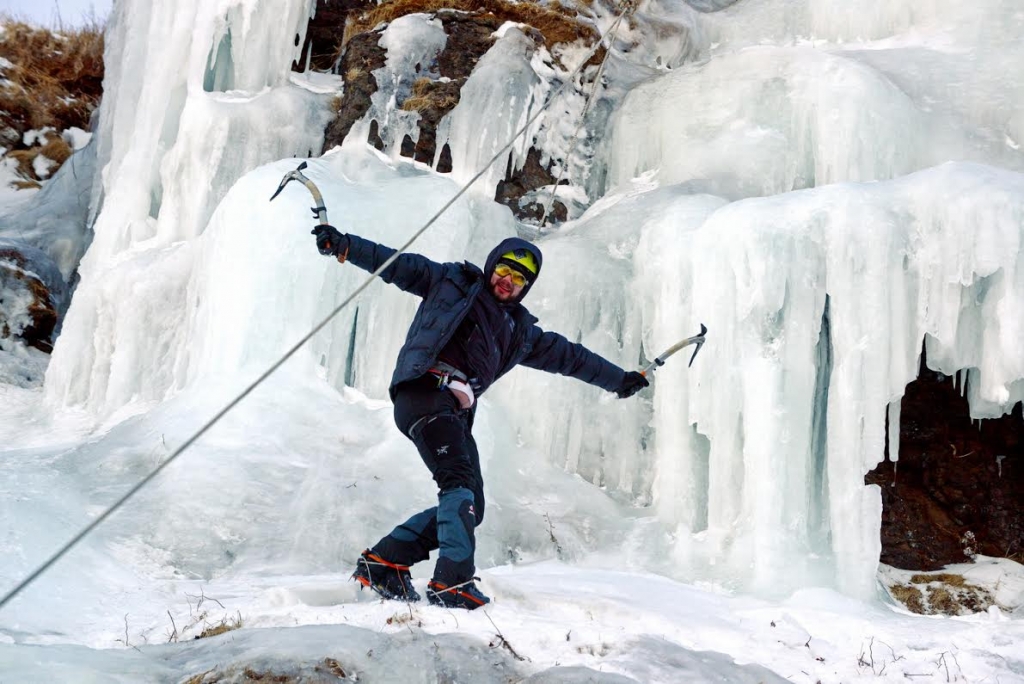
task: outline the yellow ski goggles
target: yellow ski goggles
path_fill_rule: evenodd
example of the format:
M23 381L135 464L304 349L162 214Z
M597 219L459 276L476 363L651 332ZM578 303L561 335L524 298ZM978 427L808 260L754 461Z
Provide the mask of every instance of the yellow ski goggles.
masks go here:
M498 264L494 270L494 274L499 278L510 277L513 284L517 286L523 287L528 283L526 276L519 271L506 264Z

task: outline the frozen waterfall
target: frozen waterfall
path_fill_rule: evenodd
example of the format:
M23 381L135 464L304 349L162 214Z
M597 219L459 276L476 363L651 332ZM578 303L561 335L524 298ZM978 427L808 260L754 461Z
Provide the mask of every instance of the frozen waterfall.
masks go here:
M874 595L882 499L863 477L884 456L886 420L917 373L922 343L932 368L948 373L966 369L972 417L999 417L1024 398L1024 88L1017 77L1024 58L1024 17L1014 0L872 2L867 9L832 0L746 0L709 15L653 1L639 11L666 34L624 33L610 58L607 89L585 124L587 167L573 163L569 179L587 189L587 212L541 238L546 270L525 303L543 324L631 369L707 323L709 340L692 369L680 357L659 370L647 399L624 403L580 383L519 368L485 397L477 430L494 505L480 538L482 565L549 556L556 526L561 558L577 563L605 553L636 567L769 595L827 585L862 599ZM208 400L262 371L366 276L318 256L310 236L309 196L297 185L269 204L280 177L305 157L338 227L398 247L541 106L562 71L518 29L508 26L463 88L461 102L438 127L452 148L453 172L445 175L393 153L416 121L396 106L395 89L410 88L405 67L428 59L445 45L442 31L420 14L392 22L381 41L390 51L371 110L343 146L318 157L336 84L289 72L315 2L122 0L107 35L109 63L99 134L99 175L93 196L94 238L45 380L45 394L54 411L83 411L107 426L135 415L77 455L130 474L152 460L154 433L178 439L216 407ZM395 518L433 495L415 457L387 419L386 384L417 300L377 282L280 372L273 391L233 417L230 440L214 439L189 454L218 478L173 470L143 506L184 506L182 498L256 487L258 515L195 513L193 529L180 518L116 527L120 539L144 546L171 566L214 572L229 567L318 567L355 552ZM500 168L479 182L412 248L435 259L479 262L499 239L526 228L493 199ZM543 117L534 133L562 150L573 127ZM371 116L392 133L385 154L363 145ZM345 492L362 464L390 480ZM689 61L680 64L679 27L687 31ZM364 521L358 529L336 530L348 518ZM513 166L521 164L529 144L514 149ZM145 438L146 456L132 453L132 442ZM579 113L583 94L564 105Z

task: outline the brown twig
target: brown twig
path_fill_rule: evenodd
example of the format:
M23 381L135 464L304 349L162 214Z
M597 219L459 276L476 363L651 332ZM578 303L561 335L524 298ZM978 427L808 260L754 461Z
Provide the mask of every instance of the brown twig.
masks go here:
M501 646L508 650L515 659L521 661L526 661L529 659L518 654L508 641L487 612L483 611L485 615L497 632L496 637L500 640L497 645ZM493 648L496 644L493 642L489 645Z
M178 640L178 631L172 615L168 609L167 613L172 623L173 630L171 634L168 639L168 643L177 642Z

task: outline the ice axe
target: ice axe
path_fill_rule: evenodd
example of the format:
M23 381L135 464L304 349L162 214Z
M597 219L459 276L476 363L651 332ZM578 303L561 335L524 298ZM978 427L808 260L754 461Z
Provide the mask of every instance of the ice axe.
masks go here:
M301 172L307 167L307 162L302 161L296 169L285 174L278 187L270 199L271 202L279 195L287 184L293 180L297 180L303 183L310 191L317 205L311 209L315 217L317 217L321 225L327 225L329 222L327 216L327 211L321 194L316 184Z
M707 330L705 325L701 323L701 329L699 334L684 339L674 344L657 357L647 366L641 371L641 375L646 376L664 364L666 359L678 351L694 343L696 347L687 367L691 366L697 354L705 342L705 337Z

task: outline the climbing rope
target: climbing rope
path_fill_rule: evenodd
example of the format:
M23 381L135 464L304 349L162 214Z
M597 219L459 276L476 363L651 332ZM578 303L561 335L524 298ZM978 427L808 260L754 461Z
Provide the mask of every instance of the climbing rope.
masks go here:
M605 65L610 54L619 25L624 18L633 14L639 5L639 0L625 0L623 8L619 15L606 34L610 36L607 48L593 80L593 86L586 98L584 107L580 115L571 139L569 149L560 167L559 175L552 189L547 205L542 214L540 228L540 232L544 229L552 210L558 188L566 172L577 143L579 134L595 94L600 86ZM599 46L604 41L599 41Z
M621 0L619 15L608 32L601 37L576 68L512 137L475 175L418 230L329 314L295 344L288 351L211 418L169 456L106 510L65 544L47 560L0 599L0 610L36 580L150 482L291 357L371 284L379 274L389 266L402 254L481 177L497 162L530 127L558 95L567 87L603 44L604 35L613 34L626 14L634 10L638 0Z

